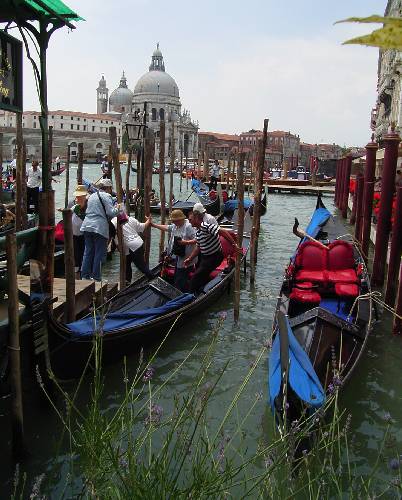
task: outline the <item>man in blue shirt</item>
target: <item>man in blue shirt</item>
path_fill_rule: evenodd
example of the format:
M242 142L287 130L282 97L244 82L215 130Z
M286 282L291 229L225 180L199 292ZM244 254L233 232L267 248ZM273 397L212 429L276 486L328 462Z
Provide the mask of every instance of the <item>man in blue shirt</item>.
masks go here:
M110 179L102 179L98 184L99 190L94 193L89 197L87 207L85 218L81 227L81 231L84 235L85 239L85 247L81 270L82 279L93 279L97 281L101 281L101 265L105 262L107 254L107 246L109 238L109 223L113 217L115 217L119 211L120 206L114 207L112 196L112 183Z

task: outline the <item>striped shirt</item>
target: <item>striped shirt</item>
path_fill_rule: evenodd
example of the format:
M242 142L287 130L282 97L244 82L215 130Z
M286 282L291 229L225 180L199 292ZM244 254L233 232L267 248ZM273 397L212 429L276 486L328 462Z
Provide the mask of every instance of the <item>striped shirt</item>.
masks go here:
M222 249L219 236L219 226L214 224L210 224L203 222L196 232L196 241L199 246L201 254L207 256L212 255L218 252L222 252Z

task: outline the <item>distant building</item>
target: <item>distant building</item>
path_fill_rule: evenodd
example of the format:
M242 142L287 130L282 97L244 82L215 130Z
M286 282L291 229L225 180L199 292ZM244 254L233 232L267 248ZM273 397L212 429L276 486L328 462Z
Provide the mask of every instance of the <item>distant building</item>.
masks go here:
M237 135L226 134L211 132L199 132L198 135L199 147L199 151L203 152L208 149L208 154L210 159L216 159L225 162L229 159L229 154L237 152L239 147L239 136Z
M402 129L402 52L395 50L384 50L380 49L378 65L377 101L371 113L371 127L375 134L376 140L380 142L388 130L392 122L395 123L396 130L401 133ZM385 16L398 17L402 17L402 0L388 0L385 12Z
M93 114L71 111L58 110L49 112L48 118L49 126L53 126L53 160L57 155L65 159L67 155L67 147L70 146L70 161L76 161L78 153L78 143L83 143L84 151L84 159L88 161L99 161L101 157L109 152L109 127L116 127L118 146L122 142L122 127L120 115L108 114ZM28 157L41 159L41 133L39 121L40 111L24 111L23 116L23 134L26 145ZM9 160L16 156L16 114L6 111L0 111L0 131L3 135L3 158Z
M166 125L165 132L165 149L166 157L170 157L172 129L174 125L175 158L194 157L198 155L198 123L192 121L189 110L182 110L179 89L174 79L166 72L163 56L158 44L152 55L149 71L140 77L136 84L133 92L128 87L125 72L121 77L119 86L111 93L109 98L105 80L103 74L97 89L97 109L104 109L108 102L108 112L118 114L123 124L132 120L134 116L143 112L145 105L147 110L146 120L147 124L155 133L155 159L158 159L160 147L159 141L160 121L164 120Z

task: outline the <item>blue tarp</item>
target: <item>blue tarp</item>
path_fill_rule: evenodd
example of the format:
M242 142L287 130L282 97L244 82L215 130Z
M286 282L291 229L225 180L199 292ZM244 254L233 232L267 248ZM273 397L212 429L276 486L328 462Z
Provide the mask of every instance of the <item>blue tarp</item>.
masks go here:
M308 356L299 343L294 335L288 319L286 318L288 328L289 348L289 385L298 397L315 408L321 407L325 400L325 394L321 384ZM282 380L280 354L280 336L279 331L277 331L269 359L269 388L270 404L273 412L275 408L275 399L280 393Z
M325 224L331 215L331 213L325 208L318 208L314 212L309 224L306 229L306 233L315 238L319 232L321 227Z
M146 309L146 310L109 313L106 317L103 327L103 332L128 328L144 323L181 307L193 300L195 295L186 293L170 301L159 307ZM94 331L94 317L88 317L66 325L71 331L73 336L77 337L93 335ZM96 324L100 324L100 318L97 318Z
M233 211L237 209L239 203L237 199L233 199L235 200L228 200L224 205L224 212L229 212ZM246 210L250 208L254 203L253 201L249 199L245 199L244 202L244 207Z
M199 180L197 179L192 179L191 183L191 187L194 192L199 195L203 195L207 193L208 193L209 189L208 186Z

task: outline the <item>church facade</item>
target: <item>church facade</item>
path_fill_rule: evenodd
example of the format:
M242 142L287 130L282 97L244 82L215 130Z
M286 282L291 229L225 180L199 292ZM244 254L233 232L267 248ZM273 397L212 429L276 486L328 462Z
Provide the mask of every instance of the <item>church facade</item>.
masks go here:
M175 159L187 158L193 158L198 156L198 123L193 121L188 110L182 110L179 89L174 79L166 72L163 56L158 44L156 50L153 52L148 72L141 76L134 87L134 93L129 89L124 71L119 86L109 96L106 81L103 74L97 89L97 112L120 115L122 125L133 120L134 116L146 109L146 124L155 132L155 159L159 159L160 143L160 121L165 120L165 153L166 159L170 157L172 138L174 138Z

